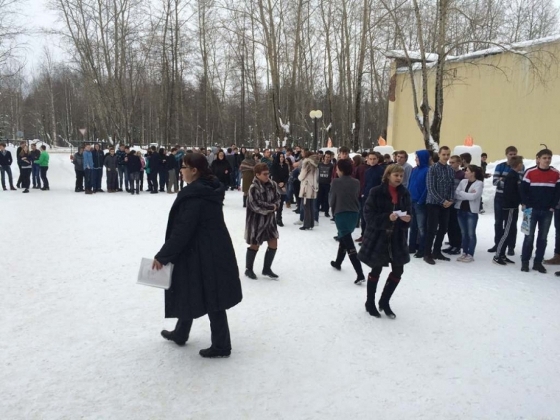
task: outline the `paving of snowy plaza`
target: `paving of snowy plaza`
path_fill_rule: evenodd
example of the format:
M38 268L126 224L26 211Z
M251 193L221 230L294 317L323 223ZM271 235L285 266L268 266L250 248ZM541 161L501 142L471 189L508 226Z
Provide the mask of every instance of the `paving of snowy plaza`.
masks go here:
M233 350L229 359L206 360L197 353L211 344L208 317L195 320L188 344L183 348L161 338L160 330L173 328L175 320L164 319L163 291L135 284L141 257L153 257L163 243L168 214L175 195L74 194L74 171L68 153L52 153L49 173L51 191L0 192L1 235L0 354L0 419L491 419L560 419L560 281L549 268L549 274L521 273L519 257L523 236L519 234L514 266L495 266L486 250L492 246L493 225L491 180L486 182L485 202L488 212L480 217L475 263L440 262L434 267L414 258L405 268L405 273L391 303L397 319L373 318L364 311L366 287L353 285L355 274L347 259L340 273L329 266L337 251L335 224L322 216L315 230L302 232L293 224L298 216L286 209L274 269L281 281L242 279L244 300L228 312ZM245 254L242 192L227 192L223 209L241 270L244 266ZM552 257L554 231L551 227L546 258ZM259 253L255 267L259 276L264 252ZM558 168L560 156L553 159Z

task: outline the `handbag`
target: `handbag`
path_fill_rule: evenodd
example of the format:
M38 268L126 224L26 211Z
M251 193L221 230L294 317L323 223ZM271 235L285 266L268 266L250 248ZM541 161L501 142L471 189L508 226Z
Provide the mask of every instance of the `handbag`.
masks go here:
M523 217L521 225L521 229L520 229L523 234L528 235L530 234L531 218L532 214L532 210L533 209L530 208L523 210Z
M167 290L170 289L173 269L173 264L169 263L165 265L159 270L152 269L153 259L142 258L138 275L137 284L159 288Z

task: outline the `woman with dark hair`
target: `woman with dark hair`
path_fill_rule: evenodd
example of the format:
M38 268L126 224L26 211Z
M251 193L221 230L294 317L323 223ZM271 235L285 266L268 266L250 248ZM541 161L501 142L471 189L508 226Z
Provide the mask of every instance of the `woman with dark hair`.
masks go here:
M246 268L245 275L254 280L258 278L253 270L254 261L260 246L265 242L269 243L265 256L262 274L272 279L278 279L278 276L271 270L271 266L276 254L278 241L278 232L275 214L280 205L280 197L277 184L269 178L270 173L268 167L265 163L258 163L254 168L255 176L252 184L249 189L248 194L246 219L245 238L246 242L249 246L246 256Z
M276 217L278 226L283 227L284 225L282 219L283 204L286 200L287 189L287 185L289 178L290 172L288 163L283 153L278 153L275 158L272 166L271 173L271 179L277 183L279 190L281 199L280 204L277 210Z
M360 260L372 268L368 276L366 310L372 316L377 317L381 316L375 305L375 296L382 268L391 264L391 270L379 301L379 311L383 312L393 320L396 316L390 307L389 302L404 272L404 265L410 261L407 242L409 224L411 220L411 203L409 191L402 185L404 174L404 168L397 164L392 164L386 168L381 185L373 188L370 192L364 207L364 216L366 220L366 228L361 249L358 254Z
M475 165L467 165L465 172L465 177L456 188L455 195L456 202L455 207L458 211L457 215L462 237L462 244L463 254L456 261L469 263L474 261L474 254L477 241L476 232L476 228L479 216L480 203L484 187L484 175L481 168Z
M227 188L230 184L230 174L232 170L230 163L226 159L225 154L223 150L218 151L216 159L212 162L211 167L213 173L223 185Z
M257 163L257 161L253 154L247 153L245 159L241 163L240 167L240 171L242 174L242 180L243 202L243 207L247 207L247 200L248 192L253 180L255 175L254 168Z
M181 171L187 184L178 194L169 214L165 243L155 257L153 263L153 268L158 270L169 263L174 264L170 289L165 291L165 318L179 318L173 331L162 330L161 335L179 345L184 345L188 339L193 320L207 314L210 320L212 347L199 351L202 358L229 357L231 350L230 334L227 319L226 310L238 304L242 299L242 294L237 263L232 242L224 220L223 207L225 189L212 174L208 166L207 159L200 153L185 154L182 162Z
M339 246L336 261L331 261L331 266L338 270L341 270L341 265L347 253L352 264L357 274L357 278L354 283L359 284L363 283L365 279L352 237L352 233L356 227L359 217L359 207L360 181L352 177L353 169L351 161L347 159L338 160L336 167L338 178L333 179L330 194L329 204L332 209L338 233Z

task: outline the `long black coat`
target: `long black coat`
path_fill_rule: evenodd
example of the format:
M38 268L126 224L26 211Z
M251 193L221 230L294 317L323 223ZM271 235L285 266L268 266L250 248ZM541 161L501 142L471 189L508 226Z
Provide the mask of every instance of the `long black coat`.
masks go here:
M171 263L175 264L172 276L172 283L170 289L165 291L165 318L173 318L194 319L211 312L228 309L234 306L242 300L242 293L236 257L230 236L224 221L223 212L224 188L216 181L198 179L180 191L170 211L165 243L155 258L162 264Z
M228 161L225 158L221 160L217 158L212 162L211 167L212 171L219 181L226 186L229 186L230 182L230 175L232 171L232 168ZM227 170L227 175L226 173Z
M411 212L411 204L410 195L407 189L401 185L397 187L398 197L398 203L393 205L387 182L372 189L365 204L364 215L367 225L361 248L358 254L359 259L367 265L371 267L387 266L390 262L395 265L400 266L404 265L410 261L407 242L409 224L399 218L393 223L388 217L396 210L406 211L410 216Z

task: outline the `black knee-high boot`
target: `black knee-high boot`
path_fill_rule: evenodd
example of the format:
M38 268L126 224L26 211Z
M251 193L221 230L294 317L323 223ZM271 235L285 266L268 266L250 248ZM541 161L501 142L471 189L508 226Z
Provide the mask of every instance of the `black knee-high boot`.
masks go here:
M368 313L372 316L379 318L381 316L376 307L375 302L375 296L377 287L379 280L379 276L374 276L371 274L369 274L367 284L367 299L365 304L365 308Z
M331 261L331 266L337 270L341 270L341 265L345 258L346 254L346 250L342 244L339 244L336 260L335 261Z
M390 273L384 287L383 292L379 301L379 310L385 313L388 317L392 319L396 318L396 316L392 310L390 306L389 302L392 296L400 281L400 278L395 276L393 273Z
M245 275L250 278L254 280L258 278L257 277L253 270L253 267L256 256L258 251L250 248L247 249L246 258L246 268Z
M278 279L279 276L274 273L271 269L271 267L273 260L274 260L277 249L273 249L269 247L266 252L264 260L264 264L262 274L272 279Z
M358 285L364 282L366 280L365 279L361 263L358 258L356 248L351 248L353 249L348 250L349 258L356 272L357 276L357 278L354 283Z

